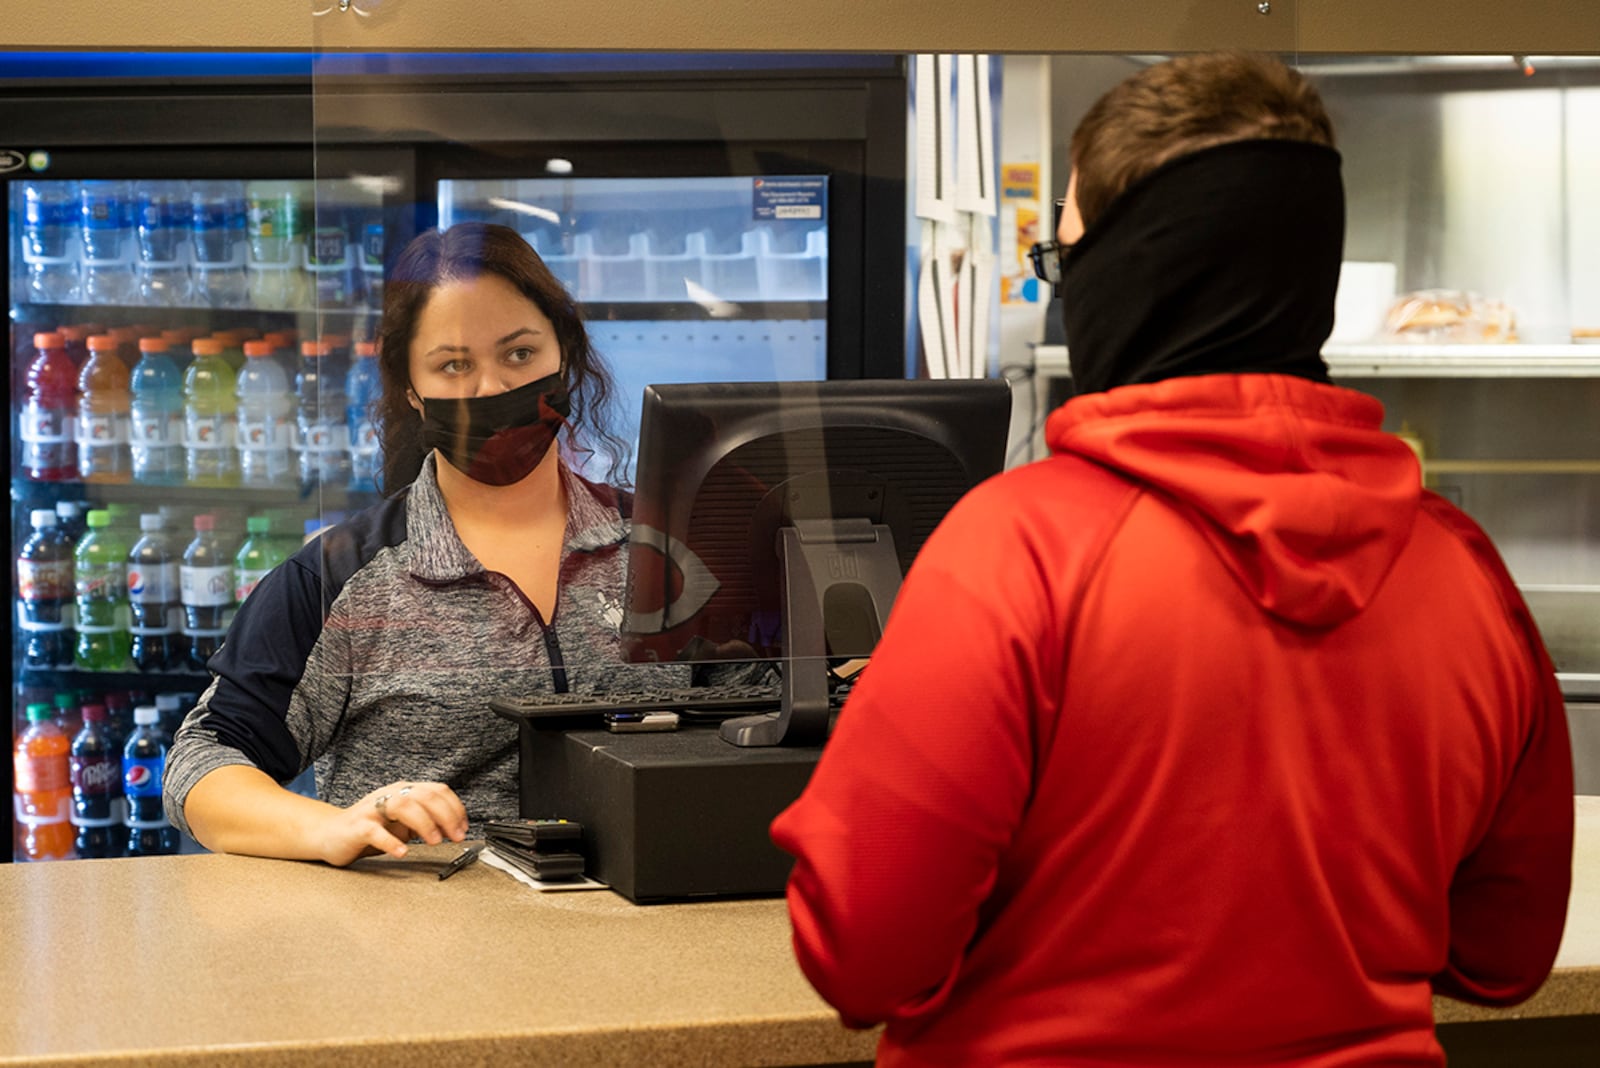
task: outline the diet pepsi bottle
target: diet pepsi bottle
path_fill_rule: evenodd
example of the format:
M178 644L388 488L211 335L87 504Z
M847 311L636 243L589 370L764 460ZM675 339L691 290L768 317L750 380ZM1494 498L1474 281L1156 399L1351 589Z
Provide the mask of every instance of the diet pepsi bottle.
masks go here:
M141 705L134 710L135 730L127 741L122 760L124 794L127 802L127 855L142 856L173 854L178 851L178 834L165 818L162 799L167 740L159 728L159 711L154 705Z

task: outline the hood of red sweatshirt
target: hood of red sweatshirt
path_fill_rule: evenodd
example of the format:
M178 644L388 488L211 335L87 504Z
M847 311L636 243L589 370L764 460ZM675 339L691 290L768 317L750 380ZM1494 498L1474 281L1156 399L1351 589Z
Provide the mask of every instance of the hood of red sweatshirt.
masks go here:
M1374 397L1286 375L1218 374L1127 386L1075 397L1050 416L1045 432L1052 452L1078 455L1144 484L1185 511L1235 576L1266 612L1297 625L1324 629L1349 619L1368 604L1409 539L1421 497L1420 467L1413 451L1397 437L1381 430L1383 407Z

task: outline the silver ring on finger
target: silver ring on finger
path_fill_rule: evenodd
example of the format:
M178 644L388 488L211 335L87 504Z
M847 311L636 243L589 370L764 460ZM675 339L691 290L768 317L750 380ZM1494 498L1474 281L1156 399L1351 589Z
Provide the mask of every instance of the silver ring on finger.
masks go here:
M405 796L410 793L412 789L412 785L406 785L399 789L398 794L400 796Z
M391 818L387 812L386 805L389 798L389 794L381 794L373 802L375 808L383 819L388 820Z

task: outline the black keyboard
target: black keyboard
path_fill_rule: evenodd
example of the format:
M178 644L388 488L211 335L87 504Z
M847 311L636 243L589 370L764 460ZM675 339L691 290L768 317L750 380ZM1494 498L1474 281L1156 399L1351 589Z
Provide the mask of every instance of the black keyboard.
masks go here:
M499 697L489 700L491 709L507 718L536 719L596 718L609 712L672 711L689 716L700 715L708 718L775 711L782 705L777 686L757 684L696 687L643 691L621 691L601 693L544 693L522 698Z

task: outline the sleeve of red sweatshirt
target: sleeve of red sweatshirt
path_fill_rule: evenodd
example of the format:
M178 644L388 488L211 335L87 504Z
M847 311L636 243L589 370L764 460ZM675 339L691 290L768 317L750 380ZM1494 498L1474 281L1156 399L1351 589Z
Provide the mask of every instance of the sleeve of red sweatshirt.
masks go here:
M1060 663L1042 663L1030 637L1057 631L1035 557L1004 542L994 511L979 495L960 504L924 547L901 589L888 627L846 708L805 793L772 825L773 840L797 859L787 891L797 957L808 979L850 1026L864 1026L932 1011L943 1001L996 878L998 861L1022 816L1032 778L1037 695L1059 692Z
M1518 758L1481 838L1456 870L1450 890L1450 948L1448 965L1431 982L1436 993L1470 1002L1500 1006L1515 1004L1535 994L1553 965L1563 931L1570 890L1574 816L1573 769L1564 703L1552 664L1530 614L1497 552L1474 523L1452 510L1439 518L1456 528L1501 587L1507 611L1522 636L1531 664L1525 734Z

